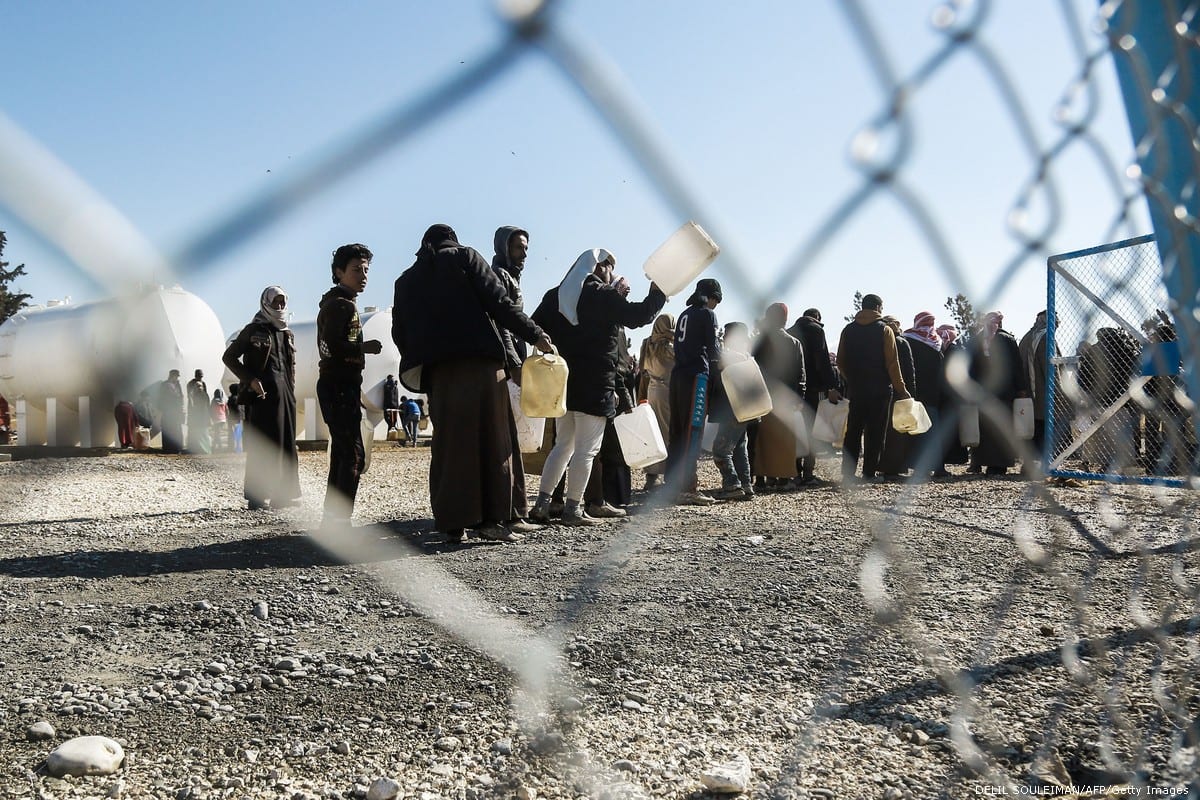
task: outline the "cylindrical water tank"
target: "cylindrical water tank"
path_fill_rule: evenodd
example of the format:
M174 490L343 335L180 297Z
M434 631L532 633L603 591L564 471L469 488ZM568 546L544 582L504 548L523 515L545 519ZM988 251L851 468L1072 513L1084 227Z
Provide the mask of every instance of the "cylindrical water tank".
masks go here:
M217 315L203 300L177 286L151 289L129 296L90 303L23 310L0 326L0 393L11 400L22 398L34 408L44 409L47 397L75 409L79 396L91 397L93 407L121 400L135 400L141 390L166 377L170 369L179 369L185 383L196 369L203 369L210 385L223 371L221 360L224 339Z
M391 337L392 309L388 309L363 311L360 315L364 341L378 339L382 344L382 353L365 356L362 390L362 402L368 413L383 415L383 388L387 375L398 375L400 355ZM319 359L316 335L316 320L291 324L295 337L297 352L296 394L299 402L306 398L315 398ZM401 394L417 397L406 391L401 386Z

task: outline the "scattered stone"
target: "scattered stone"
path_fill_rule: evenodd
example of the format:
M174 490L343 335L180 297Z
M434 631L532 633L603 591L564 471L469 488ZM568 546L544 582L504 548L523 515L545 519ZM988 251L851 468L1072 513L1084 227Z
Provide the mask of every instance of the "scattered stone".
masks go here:
M337 742L334 747L335 752L342 755L349 755L351 752L351 747L348 741L341 740Z
M765 543L765 537L761 535L753 535L745 539L749 544L757 546Z
M399 795L401 787L398 783L390 778L383 777L377 779L370 784L366 794L366 800L391 800Z
M197 611L207 611L212 610L213 606L212 603L206 600L196 601L193 605L193 609Z
M883 800L901 800L903 793L898 787L892 786L888 786L884 791L883 796Z
M1064 788L1070 788L1073 783L1072 779L1057 751L1053 750L1038 756L1031 768L1031 775L1035 778L1052 786Z
M227 667L224 663L218 662L212 662L205 666L205 670L209 675L218 676L227 672Z
M269 619L269 604L265 601L259 600L254 603L252 613L255 618L266 621L265 620Z
M115 800L123 795L125 787L125 783L123 779L119 779L108 786L106 793L107 798Z
M58 747L47 756L46 766L51 775L58 777L66 775L79 776L112 774L118 770L125 757L121 744L104 736L81 736L69 740Z
M530 743L530 749L541 755L551 754L560 751L565 745L565 738L563 734L556 731L541 734L534 738Z
M751 777L751 764L749 758L744 754L739 753L733 761L727 763L714 766L703 772L700 778L702 785L711 792L726 794L736 794L744 792L749 788Z
M461 741L457 738L453 736L446 736L437 740L435 743L436 748L445 752L453 752L457 750L461 747Z
M911 735L911 742L921 746L927 745L930 740L930 736L924 731L916 728Z
M491 744L491 750L502 755L511 755L513 750L513 743L511 739L506 737L495 741Z
M30 725L26 730L26 736L29 741L36 741L52 739L56 736L56 730L49 721L41 720Z
M520 800L536 800L537 796L537 792L534 788L523 785L516 790L516 797Z
M1044 637L1052 637L1056 635L1055 627L1047 624L1043 624L1039 626L1039 634Z
M620 771L631 772L637 772L637 767L632 761L625 759L620 759L612 763L613 768Z
M634 700L627 699L622 702L622 708L628 710L639 711L643 710L643 705Z

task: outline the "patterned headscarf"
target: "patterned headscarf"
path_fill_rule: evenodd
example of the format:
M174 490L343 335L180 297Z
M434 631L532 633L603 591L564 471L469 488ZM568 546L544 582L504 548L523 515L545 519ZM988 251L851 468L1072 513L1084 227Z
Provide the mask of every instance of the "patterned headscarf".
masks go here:
M941 348L944 352L954 343L958 336L957 328L950 324L944 324L937 327L936 332L942 344Z
M934 315L927 311L921 311L914 319L914 326L902 333L905 338L922 343L937 350L941 350L944 342L940 337Z

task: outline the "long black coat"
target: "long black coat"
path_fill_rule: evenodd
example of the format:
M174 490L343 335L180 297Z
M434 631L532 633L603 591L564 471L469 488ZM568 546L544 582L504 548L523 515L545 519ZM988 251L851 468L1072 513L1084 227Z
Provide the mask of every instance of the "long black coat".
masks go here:
M495 360L499 368L507 362L497 323L530 343L537 342L543 331L518 308L487 261L475 249L447 240L436 245L436 255L419 259L395 281L392 336L401 354L400 381L411 391L428 393L428 383L423 374L425 369L443 362L475 357Z
M665 304L667 297L656 287L651 288L645 299L639 302L629 302L611 285L603 284L598 276L589 275L584 282L577 306L579 324L573 326L560 314L557 287L545 294L532 319L546 329L569 366L566 405L569 410L597 416L612 417L616 414L616 390L618 379L618 352L621 329L642 327L652 322Z
M822 395L829 390L838 388L838 381L831 364L826 336L821 322L811 317L802 316L786 331L802 343L806 373L805 400L815 410Z

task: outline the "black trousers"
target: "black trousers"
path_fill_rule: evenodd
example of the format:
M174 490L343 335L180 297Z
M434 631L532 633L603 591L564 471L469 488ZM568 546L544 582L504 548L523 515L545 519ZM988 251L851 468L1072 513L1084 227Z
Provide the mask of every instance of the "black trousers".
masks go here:
M886 393L873 395L858 395L851 398L849 404L846 433L843 445L843 457L842 470L844 478L854 475L860 456L862 460L862 477L867 478L873 477L877 471L882 453L889 416L891 393L889 389Z
M362 412L360 402L361 387L357 384L319 378L317 384L317 394L323 418L329 429L330 441L330 460L324 509L326 519L348 522L351 517L365 457L361 431Z
M669 384L669 404L671 409L667 464L667 480L680 491L689 492L697 489L697 467L707 410L707 388L703 393L699 389L700 376L672 372ZM692 427L695 419L700 421L699 427Z

